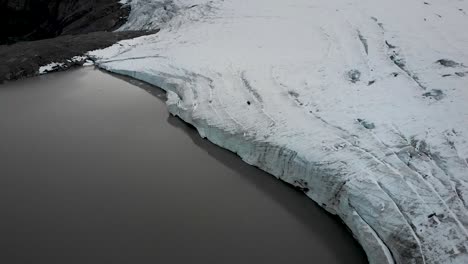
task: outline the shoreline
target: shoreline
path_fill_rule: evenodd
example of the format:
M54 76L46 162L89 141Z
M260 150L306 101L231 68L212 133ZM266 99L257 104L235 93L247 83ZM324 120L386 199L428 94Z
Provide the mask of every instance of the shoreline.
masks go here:
M377 234L354 209L349 210L347 215L335 210L333 205L328 206L320 203L316 196L321 194L311 192L307 189L302 188L301 184L296 181L298 179L307 179L307 176L302 177L297 175L297 173L310 171L314 171L313 164L308 164L306 169L296 162L301 161L294 158L297 154L293 150L283 149L282 153L265 151L265 149L275 150L282 147L272 145L265 142L248 141L250 139L241 135L233 134L216 127L209 127L204 120L198 119L194 119L191 115L190 111L185 111L177 106L177 101L179 97L173 90L165 87L164 83L159 84L155 80L160 78L156 76L152 76L138 72L133 73L111 69L101 65L97 62L96 67L108 72L147 83L155 87L158 87L166 92L168 99L166 102L167 109L171 115L180 119L185 123L195 128L200 138L204 139L221 148L229 151L240 157L246 164L258 168L279 180L301 191L317 205L318 205L328 213L340 219L344 224L365 252L369 263L393 263L394 260L388 248ZM282 164L288 164L287 168L280 172L273 166L275 162ZM347 195L347 186L343 186L341 195ZM270 164L259 162L262 160L271 160ZM172 87L168 83L167 87ZM242 149L247 146L248 149Z
M48 72L66 70L73 67L83 65L85 61L91 59L85 55L88 52L98 49L109 47L122 40L135 38L156 33L160 30L153 30L149 31L143 30L140 31L93 32L85 34L60 36L55 38L32 41L20 42L10 45L0 45L0 57L2 57L4 63L0 65L0 84L7 81L12 81L24 78L35 76L40 74L40 68L52 64L56 65ZM71 59L78 56L82 56L82 59Z
M463 42L461 37L449 49L444 38L432 38L434 46L425 50L426 41L413 37L422 32L432 35L435 27L445 31L446 25L439 23L412 23L416 28L408 28L406 22L385 13L378 13L382 4L391 9L396 7L383 3L375 3L370 7L362 3L354 3L346 12L338 13L344 3L317 2L320 9L309 9L303 1L294 1L295 5L281 3L249 2L242 4L219 1L203 1L195 8L182 4L169 9L138 2L133 3L127 28L140 29L154 24L163 30L157 35L123 42L109 49L93 52L98 66L148 82L167 90L169 111L195 126L201 136L241 156L246 163L257 166L283 180L304 190L310 198L330 212L339 215L352 231L367 253L370 263L439 263L443 262L464 263L467 258L466 249L466 153L466 127L462 68L467 64L457 48ZM164 22L147 15L151 9L173 18ZM416 4L407 4L421 22L425 15ZM401 50L408 51L403 59L417 63L408 68L401 65ZM390 24L394 24L394 39L390 40L386 30ZM373 14L362 15L362 10L370 8Z
M89 67L10 83L6 89L1 89L4 109L21 109L17 112L21 120L3 111L6 116L3 132L7 139L2 154L13 159L21 159L21 163L9 162L2 167L6 178L12 182L24 175L39 180L28 193L40 205L41 215L49 215L48 210L74 216L67 219L53 217L37 222L28 209L18 216L27 220L27 227L48 230L43 225L53 227L51 232L24 233L23 245L32 245L50 237L57 238L48 243L41 243L45 249L54 248L54 241L65 244L64 250L80 250L83 245L73 238L84 236L90 238L103 237L83 246L90 250L102 249L102 241L110 240L105 248L113 248L115 239L99 232L101 225L109 228L109 221L88 222L89 227L74 233L77 215L88 216L88 212L104 206L109 210L100 210L91 216L100 219L114 219L113 214L119 214L118 219L124 219L121 232L117 238L128 241L127 237L135 237L135 232L148 239L141 239L119 250L118 258L126 258L128 250L135 248L140 252L155 252L170 245L183 250L176 257L166 250L159 251L163 259L191 259L191 251L206 256L205 263L218 263L220 258L227 257L225 263L236 263L239 259L231 259L228 252L233 252L239 258L260 257L273 263L283 263L288 259L298 263L306 263L316 259L331 263L367 263L365 253L342 223L288 185L280 184L268 174L244 162L233 153L202 138L186 122L168 113L162 89L151 86L140 87L137 80ZM154 245L158 230L170 230L165 240L156 240L161 247L145 247L147 241ZM4 199L13 208L30 205L29 201ZM15 211L5 215L6 221L19 218ZM35 125L34 136L29 136L31 126L22 126L31 121ZM152 216L141 229L141 221L150 211ZM21 224L15 224L12 231L23 230ZM50 114L61 108L60 115ZM11 195L21 195L21 192L11 191ZM51 183L64 184L62 189ZM24 169L40 173L25 173ZM26 239L33 233L36 239ZM186 242L193 238L199 243ZM20 184L31 184L21 179ZM91 199L78 199L82 195ZM67 195L75 197L71 202ZM48 181L43 181L41 177L47 177ZM80 187L86 187L83 194ZM150 97L148 90L154 91ZM62 255L65 262L68 256ZM55 166L43 166L50 163ZM30 151L31 144L35 151ZM29 257L28 252L22 256Z

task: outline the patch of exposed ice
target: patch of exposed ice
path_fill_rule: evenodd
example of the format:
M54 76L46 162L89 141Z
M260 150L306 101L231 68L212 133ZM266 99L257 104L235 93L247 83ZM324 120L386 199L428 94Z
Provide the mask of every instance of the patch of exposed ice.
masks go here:
M468 10L468 2L457 1L433 2L428 6L422 2L370 0L356 1L297 0L283 1L259 0L183 0L165 1L133 0L129 21L121 29L163 29L157 34L121 42L107 49L92 52L100 67L154 84L168 91L168 108L171 113L194 125L203 137L238 154L244 160L301 189L312 199L345 222L365 249L371 263L468 263L468 91L468 78L462 74L468 64L468 16L459 10Z
M89 66L93 66L94 64L94 62L90 60L86 60L84 64L83 62L83 66L86 66L84 67Z

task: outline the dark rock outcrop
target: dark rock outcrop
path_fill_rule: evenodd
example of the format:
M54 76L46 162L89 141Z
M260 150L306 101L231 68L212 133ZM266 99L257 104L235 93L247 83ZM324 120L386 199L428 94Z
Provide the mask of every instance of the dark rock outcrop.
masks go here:
M148 34L155 33L156 31L122 31L118 32L98 32L76 35L66 35L51 39L16 43L12 45L6 45L0 46L0 83L7 81L33 76L38 74L39 67L53 62L64 63L64 69L70 67L74 64L83 62L72 62L68 60L72 57L82 55L88 51L106 47L112 45L120 40L133 38Z
M28 41L56 37L61 35L89 33L99 31L111 31L124 24L131 8L123 6L116 0L98 0L94 1L86 0L0 0L0 44L11 44L20 41Z
M54 62L62 65L53 70L64 70L76 65L81 65L83 61L75 61L70 59L75 56L80 56L91 50L104 48L124 39L129 39L144 35L155 33L155 31L113 31L126 22L130 11L130 6L124 6L117 0L98 0L94 1L86 0L0 0L0 83L25 77L37 75L40 67Z

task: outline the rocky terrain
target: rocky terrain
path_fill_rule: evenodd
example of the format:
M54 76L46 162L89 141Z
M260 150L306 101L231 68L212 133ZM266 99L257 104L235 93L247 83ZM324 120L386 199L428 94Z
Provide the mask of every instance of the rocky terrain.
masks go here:
M33 41L18 42L17 44L0 46L0 58L2 58L0 65L0 82L19 79L25 77L37 75L41 66L47 65L53 62L60 65L50 70L61 70L76 66L82 65L85 61L84 59L72 60L71 57L79 56L91 50L107 47L123 39L130 39L150 33L155 31L135 31L105 32L101 31L84 34L60 36L52 39L48 39Z
M77 0L54 1L38 0L0 0L0 44L11 44L20 41L27 41L48 38L52 38L60 35L89 33L99 31L111 31L118 28L125 22L130 10L130 6L124 6L115 0L99 0L95 1Z
M120 40L132 38L151 33L156 31L127 31L113 32L127 20L130 10L130 5L124 5L117 0L100 0L96 1L78 0L53 1L37 0L0 0L0 82L13 80L38 74L41 66L54 62L60 64L54 70L66 69L74 65L81 65L84 60L71 60L72 57L82 55L88 51L109 46Z

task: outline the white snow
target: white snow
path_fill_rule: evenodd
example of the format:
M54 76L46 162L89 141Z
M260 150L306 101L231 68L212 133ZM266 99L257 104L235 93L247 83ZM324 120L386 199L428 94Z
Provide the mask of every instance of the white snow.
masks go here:
M125 41L106 49L92 52L100 67L152 83L168 91L168 108L171 113L194 125L203 137L238 154L248 163L259 167L284 181L305 189L307 195L330 212L339 216L350 228L367 253L370 263L468 263L468 29L468 2L452 0L404 1L363 0L359 1L294 0L284 1L262 0L188 0L166 1L132 0L129 21L121 29L147 29L163 27L158 34Z
M52 63L42 66L39 69L39 74L44 74L55 71L64 65L64 63L62 63L52 62Z
M84 61L89 57L85 56L75 56L71 58L71 61L74 62L80 62Z
M66 60L67 63L56 62L52 62L46 65L42 66L39 67L39 71L38 72L40 75L48 73L57 71L61 69L67 68L70 66L66 63L73 65L80 63L83 63L83 66L86 66L93 65L92 61L89 61L87 56L75 56L71 58Z
M83 65L84 67L89 66L93 66L94 64L94 62L90 60L86 60L84 64L83 62Z

